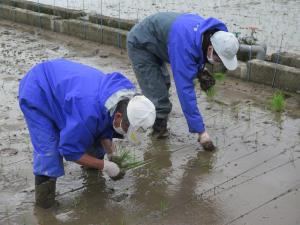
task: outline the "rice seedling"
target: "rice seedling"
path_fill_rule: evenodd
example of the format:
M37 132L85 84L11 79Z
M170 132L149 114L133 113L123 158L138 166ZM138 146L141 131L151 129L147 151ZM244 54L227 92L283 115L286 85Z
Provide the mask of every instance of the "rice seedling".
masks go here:
M126 225L125 219L123 218L122 217L121 225Z
M216 81L223 81L225 78L225 74L220 72L216 72L218 73L214 73L213 76L214 77Z
M277 112L280 112L284 110L285 104L285 100L284 95L281 91L277 91L273 94L270 104L271 109Z
M161 200L160 203L160 210L162 214L166 214L165 213L169 206L168 202L164 200Z
M213 99L213 98L216 94L216 90L215 86L213 86L209 88L206 92L208 99L211 99L209 100Z
M212 100L215 96L217 93L217 91L216 86L213 86L207 90L206 93L209 100ZM216 72L218 73L214 73L213 76L214 78L217 82L222 81L225 79L225 74L220 72Z
M132 154L129 150L124 149L120 151L118 156L114 156L112 157L112 161L116 163L123 169L127 170L132 169L145 164L145 162L137 160L136 156Z

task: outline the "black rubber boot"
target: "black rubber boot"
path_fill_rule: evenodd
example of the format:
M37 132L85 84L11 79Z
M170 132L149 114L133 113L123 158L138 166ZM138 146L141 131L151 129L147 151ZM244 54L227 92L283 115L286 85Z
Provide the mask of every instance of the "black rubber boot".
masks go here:
M163 119L157 118L154 123L153 128L153 134L152 132L153 137L160 139L165 138L169 136L169 133L167 127L167 119Z
M55 203L56 180L56 178L47 177L47 176L46 176L39 175L35 176L35 201L36 205L42 208L46 209L52 207Z

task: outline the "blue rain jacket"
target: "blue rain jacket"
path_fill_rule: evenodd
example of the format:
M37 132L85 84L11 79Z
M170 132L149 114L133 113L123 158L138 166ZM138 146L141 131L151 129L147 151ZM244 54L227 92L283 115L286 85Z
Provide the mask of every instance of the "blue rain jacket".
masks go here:
M86 149L92 146L94 142L100 138L112 138L113 132L112 123L112 119L109 112L104 105L107 99L114 93L122 89L134 89L135 87L129 80L119 73L112 73L107 75L96 69L88 66L62 59L59 59L51 61L47 61L36 66L21 80L19 92L19 102L27 120L30 119L30 113L39 112L35 115L41 115L53 122L55 128L59 131L58 144L57 149L52 149L57 152L67 160L74 161L78 160L84 153ZM30 134L32 138L39 137L39 141L45 143L39 143L39 146L49 146L49 139L46 135L44 140L42 136L43 133L33 130ZM47 154L40 150L38 155L47 160ZM54 176L61 176L61 172L58 174L54 172ZM43 127L43 119L38 126ZM46 128L50 125L45 123Z
M216 29L224 31L227 31L225 24L214 18L205 19L196 14L184 14L176 18L176 19L172 25L169 35L168 44L168 53L176 87L181 106L189 127L189 131L193 133L202 133L205 129L202 117L197 106L197 103L193 80L197 75L199 71L203 70L205 63L205 57L202 50L202 36L205 31L211 29Z

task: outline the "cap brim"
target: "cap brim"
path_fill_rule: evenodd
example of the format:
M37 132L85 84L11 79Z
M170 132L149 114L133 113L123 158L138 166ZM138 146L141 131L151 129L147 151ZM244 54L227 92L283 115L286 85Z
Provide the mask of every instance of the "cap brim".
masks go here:
M231 59L226 58L221 55L219 55L219 56L225 67L229 70L235 70L237 68L238 64L237 57L235 56Z
M220 53L219 49L218 49L214 47L214 49L218 55L225 67L229 70L235 70L237 68L238 64L237 58L236 54L233 58L229 58L231 59L225 57Z

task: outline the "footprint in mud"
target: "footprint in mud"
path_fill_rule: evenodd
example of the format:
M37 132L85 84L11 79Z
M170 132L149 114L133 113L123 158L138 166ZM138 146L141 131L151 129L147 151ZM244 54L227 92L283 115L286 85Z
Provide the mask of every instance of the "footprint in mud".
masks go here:
M118 202L120 202L126 199L126 198L130 195L126 193L122 193L120 194L119 194L115 196L112 197L112 200Z
M18 152L16 149L12 148L4 148L0 150L0 155L3 156L12 156L17 154Z
M2 31L0 34L5 35L10 35L12 33L10 31L4 30L6 31Z

